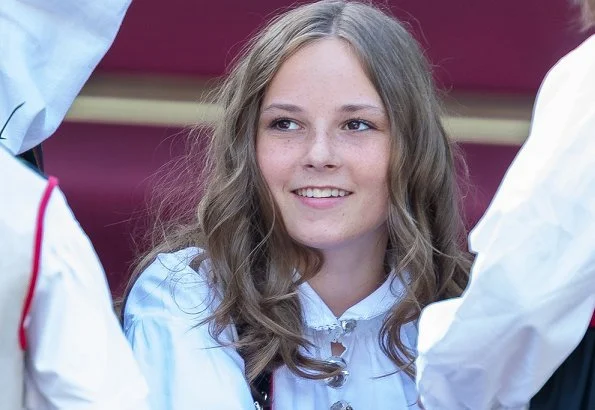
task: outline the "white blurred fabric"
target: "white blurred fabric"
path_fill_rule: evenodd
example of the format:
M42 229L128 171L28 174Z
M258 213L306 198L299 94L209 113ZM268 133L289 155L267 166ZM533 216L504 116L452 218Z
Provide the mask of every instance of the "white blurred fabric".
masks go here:
M26 328L29 347L27 352L25 401L27 409L141 410L146 408L147 386L112 308L112 301L105 275L91 244L72 214L61 192L57 189L52 195L46 210L40 270Z
M54 187L49 200L43 221L43 233L38 275L29 312L24 323L27 344L24 367L25 379L24 408L35 410L65 409L90 410L141 410L146 408L147 386L112 308L112 302L104 272L89 240L72 214L61 191ZM24 235L23 228L35 223L30 212L18 212L26 208L37 209L47 182L27 166L21 163L6 150L0 146L0 167L4 181L0 186L3 194L0 204L0 246L6 250L15 242L20 246L34 246L34 241L14 240ZM28 276L32 269L31 260L20 261L25 265L22 270ZM23 309L22 303L15 303L12 308L21 313ZM4 327L3 332L13 332L16 339L19 330ZM14 256L21 258L23 253L15 249ZM4 402L0 397L0 408L5 409ZM27 276L22 280L28 284L31 278ZM14 265L0 263L9 267ZM10 381L16 384L22 381Z
M147 387L112 309L111 298L103 270L89 240L72 214L61 191L55 190L52 194L46 211L40 268L30 311L25 323L28 345L25 370L25 408L38 410L53 409L146 409ZM0 5L0 128L7 122L12 111L21 103L25 103L8 122L0 141L0 169L5 171L17 161L4 148L12 154L20 153L40 143L55 131L86 80L112 43L131 0L1 0ZM0 213L3 229L0 239L9 242L12 228L18 229L20 213L2 212L3 204L39 200L31 186L19 182L24 174L34 172L22 165L15 171L1 176L17 188L10 198L0 198Z
M10 120L0 140L13 154L21 153L37 145L54 133L76 96L112 43L131 0L1 0L0 8L0 128L7 121L12 111L21 103L25 103Z
M485 215L470 236L471 248L477 255L468 288L462 297L429 305L423 312L419 324L417 383L422 402L427 410L494 409L522 409L578 344L586 331L595 306L595 35L562 59L548 74L538 94L530 136L511 166Z

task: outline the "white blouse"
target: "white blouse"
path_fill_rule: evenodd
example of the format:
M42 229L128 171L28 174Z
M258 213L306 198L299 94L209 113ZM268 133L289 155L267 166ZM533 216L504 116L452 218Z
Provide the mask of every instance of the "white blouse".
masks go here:
M221 346L209 335L208 324L198 326L199 321L213 312L220 300L208 283L203 268L197 272L188 266L191 259L200 251L196 248L189 248L172 254L161 254L142 274L133 288L126 305L124 320L125 333L150 386L150 405L153 410L187 410L205 409L234 410L255 408L244 373L244 362L235 349L224 344L238 336L233 325L224 330ZM347 377L333 382L306 380L294 375L284 366L273 373L273 406L274 410L343 409L394 409L418 410L416 389L413 381L402 372L396 372L397 368L380 350L378 336L384 317L403 291L399 280L387 280L380 288L337 318L307 283L301 285L298 289L306 327L304 336L316 346L310 354L319 359L331 358L331 342L338 341L346 347L342 357L346 364ZM409 347L414 348L416 343L416 326L412 323L404 327L402 338Z
M539 92L530 136L510 168L491 205L470 238L472 247L477 253L469 287L461 298L437 303L427 307L420 318L419 329L418 384L422 402L427 409L464 409L481 410L507 408L523 409L583 338L595 306L595 35L561 60L548 74Z
M89 240L73 216L61 192L56 188L50 197L45 217L40 268L32 303L25 325L28 348L26 354L25 379L25 408L35 410L69 409L88 410L138 410L146 408L147 387L112 308L112 302L103 270ZM19 215L9 215L14 219Z

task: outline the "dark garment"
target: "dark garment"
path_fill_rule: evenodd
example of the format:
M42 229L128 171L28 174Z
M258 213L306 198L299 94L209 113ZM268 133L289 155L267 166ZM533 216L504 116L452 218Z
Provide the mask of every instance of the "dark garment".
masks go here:
M272 373L270 370L266 370L259 374L256 378L250 385L250 387L256 410L272 410ZM237 324L236 327L239 339L241 339L245 333L246 326ZM238 352L242 356L241 348Z
M37 146L17 156L33 167L42 173L44 172L44 168L42 150L41 145L37 145Z
M589 328L583 339L577 347L556 371L539 392L532 398L530 406L530 410L595 410L595 328Z

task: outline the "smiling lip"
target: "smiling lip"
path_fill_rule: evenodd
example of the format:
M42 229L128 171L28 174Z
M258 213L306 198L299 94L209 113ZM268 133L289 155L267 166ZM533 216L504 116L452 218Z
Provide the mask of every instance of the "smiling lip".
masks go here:
M294 190L292 192L302 204L315 209L328 209L338 205L346 200L352 193L352 192L335 187L307 187Z

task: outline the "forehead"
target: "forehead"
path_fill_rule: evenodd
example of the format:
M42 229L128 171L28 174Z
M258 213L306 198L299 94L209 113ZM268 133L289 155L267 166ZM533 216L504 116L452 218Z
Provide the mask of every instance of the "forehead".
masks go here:
M362 103L382 105L381 99L351 45L343 40L335 38L325 38L308 43L300 48L283 63L271 82L265 94L263 104L269 104L278 100L299 104L342 104Z

